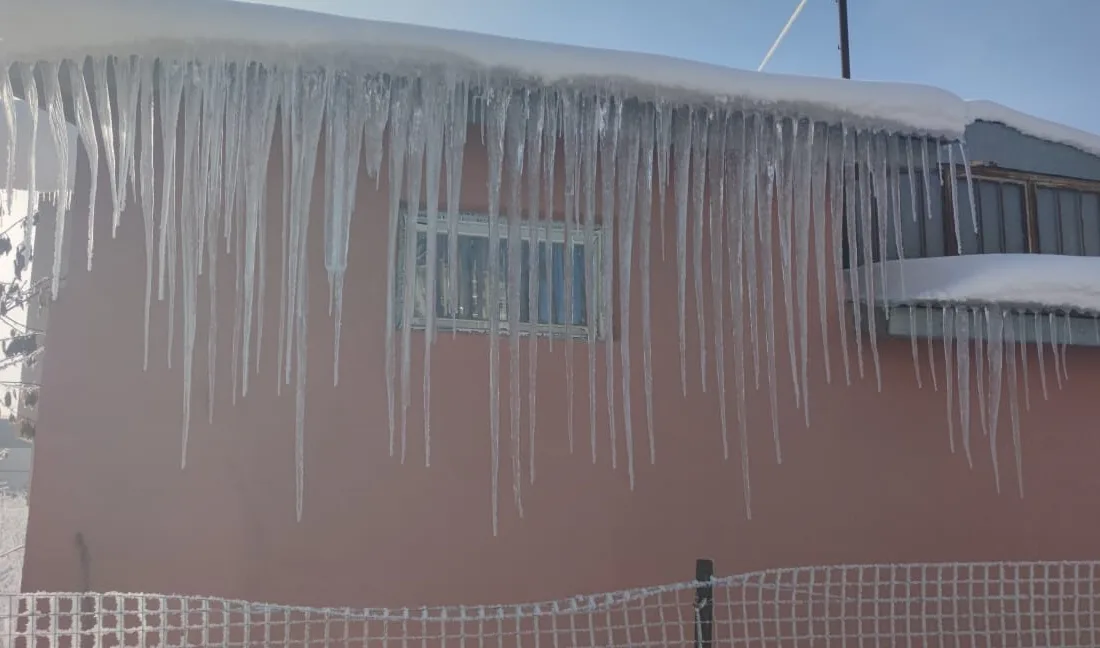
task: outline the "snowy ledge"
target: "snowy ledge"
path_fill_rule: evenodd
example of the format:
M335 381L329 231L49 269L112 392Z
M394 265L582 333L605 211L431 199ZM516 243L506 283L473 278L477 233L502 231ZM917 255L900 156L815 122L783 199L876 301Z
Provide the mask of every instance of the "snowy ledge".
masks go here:
M1057 144L1071 146L1091 155L1100 156L1100 135L1095 134L1023 113L990 101L976 100L967 102L969 123L979 121L1002 124L1023 134Z
M882 305L995 305L1005 309L1100 314L1100 257L1085 257L1031 254L984 254L890 261L872 265L872 278L875 303ZM856 290L849 284L849 296L854 300L866 300L865 273L861 270ZM883 272L886 284L882 285Z
M731 103L836 123L954 139L962 136L969 119L965 102L948 91L925 86L778 75L739 70L660 56L532 42L435 28L353 19L297 10L224 0L7 0L0 30L0 60L53 60L101 54L147 54L160 56L243 57L265 62L310 61L350 67L413 73L430 65L469 75L500 75L552 84L611 89L646 100L659 98L688 103Z

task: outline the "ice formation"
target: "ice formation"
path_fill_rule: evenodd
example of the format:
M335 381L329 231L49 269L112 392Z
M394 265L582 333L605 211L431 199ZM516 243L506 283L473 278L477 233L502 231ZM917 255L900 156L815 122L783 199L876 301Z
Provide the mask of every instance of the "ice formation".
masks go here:
M507 49L447 34L462 56L454 66L423 55L367 57L348 64L315 56L252 56L238 47L208 55L192 49L96 42L90 54L68 52L4 62L0 100L10 107L15 93L35 103L42 94L61 158L66 94L92 173L93 205L99 172L111 188L112 224L118 226L121 211L131 201L143 208L146 247L145 325L153 296L183 310L183 457L186 461L200 276L207 272L214 307L214 274L222 237L234 255L233 397L246 394L257 363L269 284L264 242L281 213L281 277L279 283L278 384L294 385L297 515L303 515L307 343L307 241L311 204L324 203L324 262L335 329L333 380L338 382L344 283L358 186L389 164L388 322L384 335L390 452L406 459L413 391L411 385L417 230L402 217L425 206L427 269L457 255L460 190L468 123L480 122L488 151L489 268L507 266L505 284L488 272L489 407L494 532L496 532L502 427L507 426L514 502L522 512L522 479L535 480L537 323L526 345L527 430L522 432L521 238L548 243L555 214L556 156L561 155L565 241L584 241L581 261L592 288L585 291L588 321L599 322L574 335L574 254L564 254L566 381L570 448L573 446L574 346L583 341L587 352L589 433L594 462L598 408L605 407L611 464L618 465L621 444L632 487L638 450L632 397L639 329L647 456L655 462L650 261L665 253L665 205L674 234L681 389L695 386L686 343L690 321L697 331L699 388L714 393L722 408L718 436L728 459L731 408L736 412L747 512L750 511L746 395L754 388L767 390L776 458L781 460L778 352L785 345L790 361L790 386L808 424L811 422L810 365L821 362L830 382L842 370L851 382L852 360L844 283L853 287L852 298L867 306L943 302L950 294L892 293L912 279L894 266L871 263L900 249L902 183L906 183L916 218L917 195L927 211L933 183L929 167L945 158L952 169L967 159L959 139L966 114L961 102L903 92L889 101L857 103L824 84L784 85L773 76L750 76L741 89L708 69L695 81L671 81L679 67L663 62L651 71L658 83L677 89L655 96L622 59L584 69L575 50L563 49L558 63L530 58L513 71L481 62ZM952 448L956 421L967 456L971 453L971 364L979 376L980 416L994 452L1003 392L1007 386L1013 442L1019 448L1016 369L1028 372L1022 327L1048 334L1060 382L1064 375L1065 329L1011 317L994 302L944 307L942 376L930 342L927 352L931 385L944 382ZM432 347L438 324L434 307L427 308L423 356L424 461L430 463ZM881 390L876 319L855 307L855 329L867 329L869 345L856 334L854 371L863 376L867 349ZM526 295L552 285L552 261L529 253ZM426 272L426 303L454 299L456 263L447 279ZM283 205L267 204L268 156L282 156ZM955 218L974 193L951 191ZM816 285L821 323L811 323L810 287ZM508 380L508 422L499 420L503 378ZM886 97L865 85L846 86L856 97ZM803 94L827 87L830 99L805 104ZM641 323L632 321L632 291L640 290ZM844 269L841 257L845 245L862 261ZM418 51L419 31L409 31L406 51ZM597 395L597 367L602 363L606 394ZM314 196L314 175L324 173L323 196ZM811 329L820 326L821 348L810 348ZM276 127L282 133L282 151L271 150ZM210 317L209 355L219 317ZM8 185L16 148L8 144ZM501 344L508 344L508 367L501 364ZM839 365L828 340L839 338Z

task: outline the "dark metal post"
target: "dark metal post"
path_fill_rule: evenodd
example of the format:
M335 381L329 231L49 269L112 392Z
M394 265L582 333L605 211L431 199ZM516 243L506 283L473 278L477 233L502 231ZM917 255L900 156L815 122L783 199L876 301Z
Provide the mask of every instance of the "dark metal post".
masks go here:
M695 593L695 631L694 635L695 643L695 648L711 648L713 635L713 616L714 602L712 581L714 574L714 562L709 559L698 559L696 563L696 574L695 579L698 584Z
M840 48L841 52L842 76L845 80L851 78L849 42L848 13L848 4L847 0L837 0L839 8Z

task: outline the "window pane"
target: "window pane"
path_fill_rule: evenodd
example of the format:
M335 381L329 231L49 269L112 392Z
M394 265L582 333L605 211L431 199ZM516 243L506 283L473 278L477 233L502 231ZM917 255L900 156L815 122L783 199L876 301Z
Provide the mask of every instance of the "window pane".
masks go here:
M1038 187L1036 191L1037 213L1037 222L1039 241L1039 252L1046 254L1060 254L1061 244L1059 223L1055 191L1046 187Z
M1000 253L1005 252L1004 239L1004 216L1000 202L1000 193L1001 183L987 180L976 180L974 183L976 207L980 216L978 237L981 243L981 252L985 254ZM972 227L973 223L963 225Z
M1057 193L1058 197L1058 212L1062 247L1060 253L1067 255L1078 255L1082 253L1081 244L1081 227L1079 193L1060 189Z
M1093 193L1085 193L1082 197L1083 243L1084 253L1089 256L1100 256L1100 195Z
M1025 193L1023 186L1015 183L1001 183L1000 188L1000 202L1003 215L1004 253L1026 253L1028 249L1026 222Z

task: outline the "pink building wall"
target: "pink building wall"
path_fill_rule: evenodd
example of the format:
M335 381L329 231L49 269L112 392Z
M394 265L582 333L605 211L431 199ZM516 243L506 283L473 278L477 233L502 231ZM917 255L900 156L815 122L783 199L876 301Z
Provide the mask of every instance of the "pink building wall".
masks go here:
M310 322L304 518L294 521L294 388L276 394L281 185L280 154L272 158L267 289L261 372L246 398L230 403L233 262L219 256L217 384L213 424L207 424L206 278L200 279L200 320L195 359L193 420L187 469L181 471L182 326L177 322L173 369L166 368L167 305L153 303L150 370L142 372L144 244L140 209L126 209L117 239L110 238L110 192L100 187L95 268L85 273L87 163L81 155L70 233L70 257L62 294L50 312L35 458L24 589L177 592L321 606L400 606L535 600L689 579L696 557L714 557L719 574L820 563L1093 558L1100 543L1100 526L1089 513L1100 495L1100 437L1093 432L1098 353L1081 347L1068 350L1070 380L1044 403L1035 369L1031 372L1032 409L1022 417L1026 498L1016 496L1007 414L1002 414L1000 452L1004 493L995 494L987 441L974 424L975 466L948 450L944 393L916 387L908 340L880 340L884 388L878 394L868 356L867 377L844 386L834 312L830 314L833 385L825 384L819 330L811 325L810 428L794 405L781 304L776 318L783 464L775 463L766 389L748 393L753 519L745 520L731 363L727 362L731 458L722 457L716 381L701 390L692 289L688 290L688 395L680 396L673 215L667 210L667 260L660 260L660 235L654 232L653 314L656 465L648 460L641 357L640 278L634 280L632 351L637 485L630 491L621 444L618 470L611 470L604 399L603 348L598 353L598 465L592 465L589 452L587 352L576 344L575 453L570 455L566 435L565 344L539 343L536 483L523 485L525 518L516 515L508 463L507 344L502 347L502 447L500 535L491 535L487 336L441 334L433 356L432 466L423 467L420 345L414 351L407 465L388 455L384 347L388 183L361 179L346 289L340 386L332 387L333 325L328 315L322 245L321 178L317 177L310 233ZM463 208L485 211L485 153L472 135L464 172ZM811 282L810 322L817 322L815 283Z

